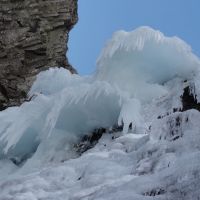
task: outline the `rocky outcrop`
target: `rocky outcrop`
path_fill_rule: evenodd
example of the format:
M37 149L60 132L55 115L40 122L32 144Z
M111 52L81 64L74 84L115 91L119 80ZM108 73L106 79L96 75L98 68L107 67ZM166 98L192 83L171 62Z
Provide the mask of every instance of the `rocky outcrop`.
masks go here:
M189 86L188 86L184 88L184 91L182 97L181 95L182 101L182 111L186 111L191 109L195 109L199 111L200 111L200 103L198 103L197 98L195 93L194 95L190 88Z
M78 19L77 14L77 0L1 0L0 3L0 109L2 110L9 106L18 105L26 99L27 93L37 73L50 67L57 66L68 68L73 73L77 72L70 66L66 57L67 45L69 32Z

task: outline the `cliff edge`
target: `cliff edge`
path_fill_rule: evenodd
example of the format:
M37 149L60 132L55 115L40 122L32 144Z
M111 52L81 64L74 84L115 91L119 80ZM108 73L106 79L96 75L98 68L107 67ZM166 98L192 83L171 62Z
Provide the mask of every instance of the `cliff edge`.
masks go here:
M69 63L66 57L67 44L69 32L78 19L77 10L77 0L41 0L43 1L35 0L1 0L0 5L0 111L10 106L20 105L26 98L27 93L31 86L36 74L45 69L56 66L67 68L69 70L73 73L77 73L76 72Z

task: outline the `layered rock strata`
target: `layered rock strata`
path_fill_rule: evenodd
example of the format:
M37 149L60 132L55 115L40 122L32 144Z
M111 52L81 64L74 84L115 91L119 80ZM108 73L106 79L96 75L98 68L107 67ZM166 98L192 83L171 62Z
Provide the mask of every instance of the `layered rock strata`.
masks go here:
M56 66L68 68L73 73L77 72L71 67L66 57L67 44L69 32L78 19L77 12L77 0L1 0L0 3L0 109L3 110L9 106L20 105L27 97L27 93L33 82L36 74L45 69Z

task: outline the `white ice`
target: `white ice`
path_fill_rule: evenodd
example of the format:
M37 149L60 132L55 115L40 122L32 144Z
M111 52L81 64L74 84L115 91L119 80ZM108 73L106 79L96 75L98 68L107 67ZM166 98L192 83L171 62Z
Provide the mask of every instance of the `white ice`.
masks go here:
M199 101L200 97L199 84L200 77L199 66L199 58L193 54L191 48L183 41L176 37L166 37L160 32L147 27L142 27L130 32L120 31L115 33L102 52L97 63L97 69L94 75L82 77L78 75L72 75L66 70L62 68L50 69L39 74L29 93L30 102L26 102L19 107L13 107L0 112L0 200L51 200L106 200L141 200L145 199L194 200L198 199L200 195L199 189L200 185L200 170L199 166L200 160L200 115L199 111L192 109L183 112L179 112L182 107L181 96L185 87L189 86L192 94ZM105 133L96 145L79 156L75 150L75 146L83 136L91 133L95 128L109 128L117 124L124 126L123 132Z

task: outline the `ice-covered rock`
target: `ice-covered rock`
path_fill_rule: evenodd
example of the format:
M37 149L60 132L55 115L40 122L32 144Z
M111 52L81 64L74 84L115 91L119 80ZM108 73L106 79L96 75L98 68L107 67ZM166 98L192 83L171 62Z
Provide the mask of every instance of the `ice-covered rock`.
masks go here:
M12 199L19 200L54 199L59 200L64 199L75 200L82 199L109 200L156 199L161 200L165 199L174 200L198 200L200 196L200 170L199 166L200 160L200 113L198 107L200 97L199 86L200 75L199 66L199 60L192 52L190 47L184 42L176 37L170 38L165 36L161 33L150 28L142 27L130 33L122 32L116 33L103 52L98 62L97 72L93 75L85 77L70 74L64 69L56 68L40 73L29 93L30 100L19 107L10 108L0 113L0 168L2 172L0 176L0 200L8 200ZM81 151L81 156L76 154L76 145L84 135L89 135L94 129L103 127L104 133L96 145ZM111 128L118 124L123 126L123 131L119 128ZM186 98L192 99L194 105L188 106L191 102ZM184 94L187 89L187 95Z

